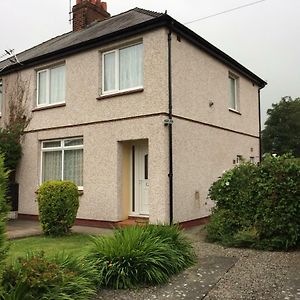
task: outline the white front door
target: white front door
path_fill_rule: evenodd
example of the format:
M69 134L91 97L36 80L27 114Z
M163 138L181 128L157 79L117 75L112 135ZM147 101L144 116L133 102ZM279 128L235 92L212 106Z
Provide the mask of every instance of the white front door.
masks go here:
M132 179L134 183L133 185L132 214L137 215L149 215L148 191L149 187L148 169L149 163L148 148L148 144L146 141L137 142L133 147L132 157L133 161L132 168L133 170L132 175Z

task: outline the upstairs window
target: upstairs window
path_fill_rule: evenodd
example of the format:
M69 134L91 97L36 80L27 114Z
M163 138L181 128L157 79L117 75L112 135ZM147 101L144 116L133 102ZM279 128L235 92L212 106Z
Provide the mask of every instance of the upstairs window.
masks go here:
M42 154L41 167L41 182L52 180L69 180L74 182L79 188L83 188L83 138L74 138L70 139L56 140L47 141L43 141L41 150Z
M1 117L2 109L3 95L3 84L1 79L0 82L0 115Z
M143 44L141 43L127 47L113 50L102 54L102 88L103 94L115 93L120 91L124 91L131 90L143 87Z
M238 77L235 76L231 74L229 74L229 109L232 109L237 111L239 110L238 103L239 99L238 98L239 85L238 84Z
M44 106L59 103L65 102L65 65L56 66L51 68L41 70L37 72L37 106Z

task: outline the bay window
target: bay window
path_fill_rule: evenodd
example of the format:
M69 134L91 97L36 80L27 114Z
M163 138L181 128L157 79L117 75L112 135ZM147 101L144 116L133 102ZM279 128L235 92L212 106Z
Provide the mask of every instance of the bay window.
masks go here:
M42 156L41 161L41 180L42 182L50 180L69 180L74 182L79 188L83 186L83 138L73 138L71 139L45 141L42 142L41 153Z
M109 51L102 54L102 94L116 93L117 92L131 90L143 87L143 44L139 43L134 45Z
M42 106L65 102L65 65L56 66L51 68L44 69L37 72L37 105Z

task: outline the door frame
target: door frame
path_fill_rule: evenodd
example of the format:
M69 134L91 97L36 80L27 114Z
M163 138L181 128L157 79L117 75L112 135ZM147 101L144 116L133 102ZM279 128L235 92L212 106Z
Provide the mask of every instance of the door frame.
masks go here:
M130 206L129 216L142 217L148 218L149 216L149 210L147 214L143 213L141 213L141 205L140 200L137 199L136 194L141 191L137 191L138 186L137 188L136 169L136 149L139 147L144 147L146 143L148 159L148 173L149 171L149 145L148 140L137 140L132 142L131 146L130 159Z

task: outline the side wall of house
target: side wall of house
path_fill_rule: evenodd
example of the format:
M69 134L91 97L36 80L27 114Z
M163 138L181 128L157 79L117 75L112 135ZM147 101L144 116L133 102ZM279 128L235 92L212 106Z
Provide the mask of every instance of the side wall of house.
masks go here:
M223 171L234 167L237 155L241 155L244 159L249 160L252 156L257 163L259 159L258 87L249 80L183 39L179 41L173 34L172 45L172 77L173 85L174 141L173 145L174 159L174 220L180 222L208 216L213 205L212 201L207 198L209 186L221 175ZM229 72L238 77L239 85L239 112L229 111Z

